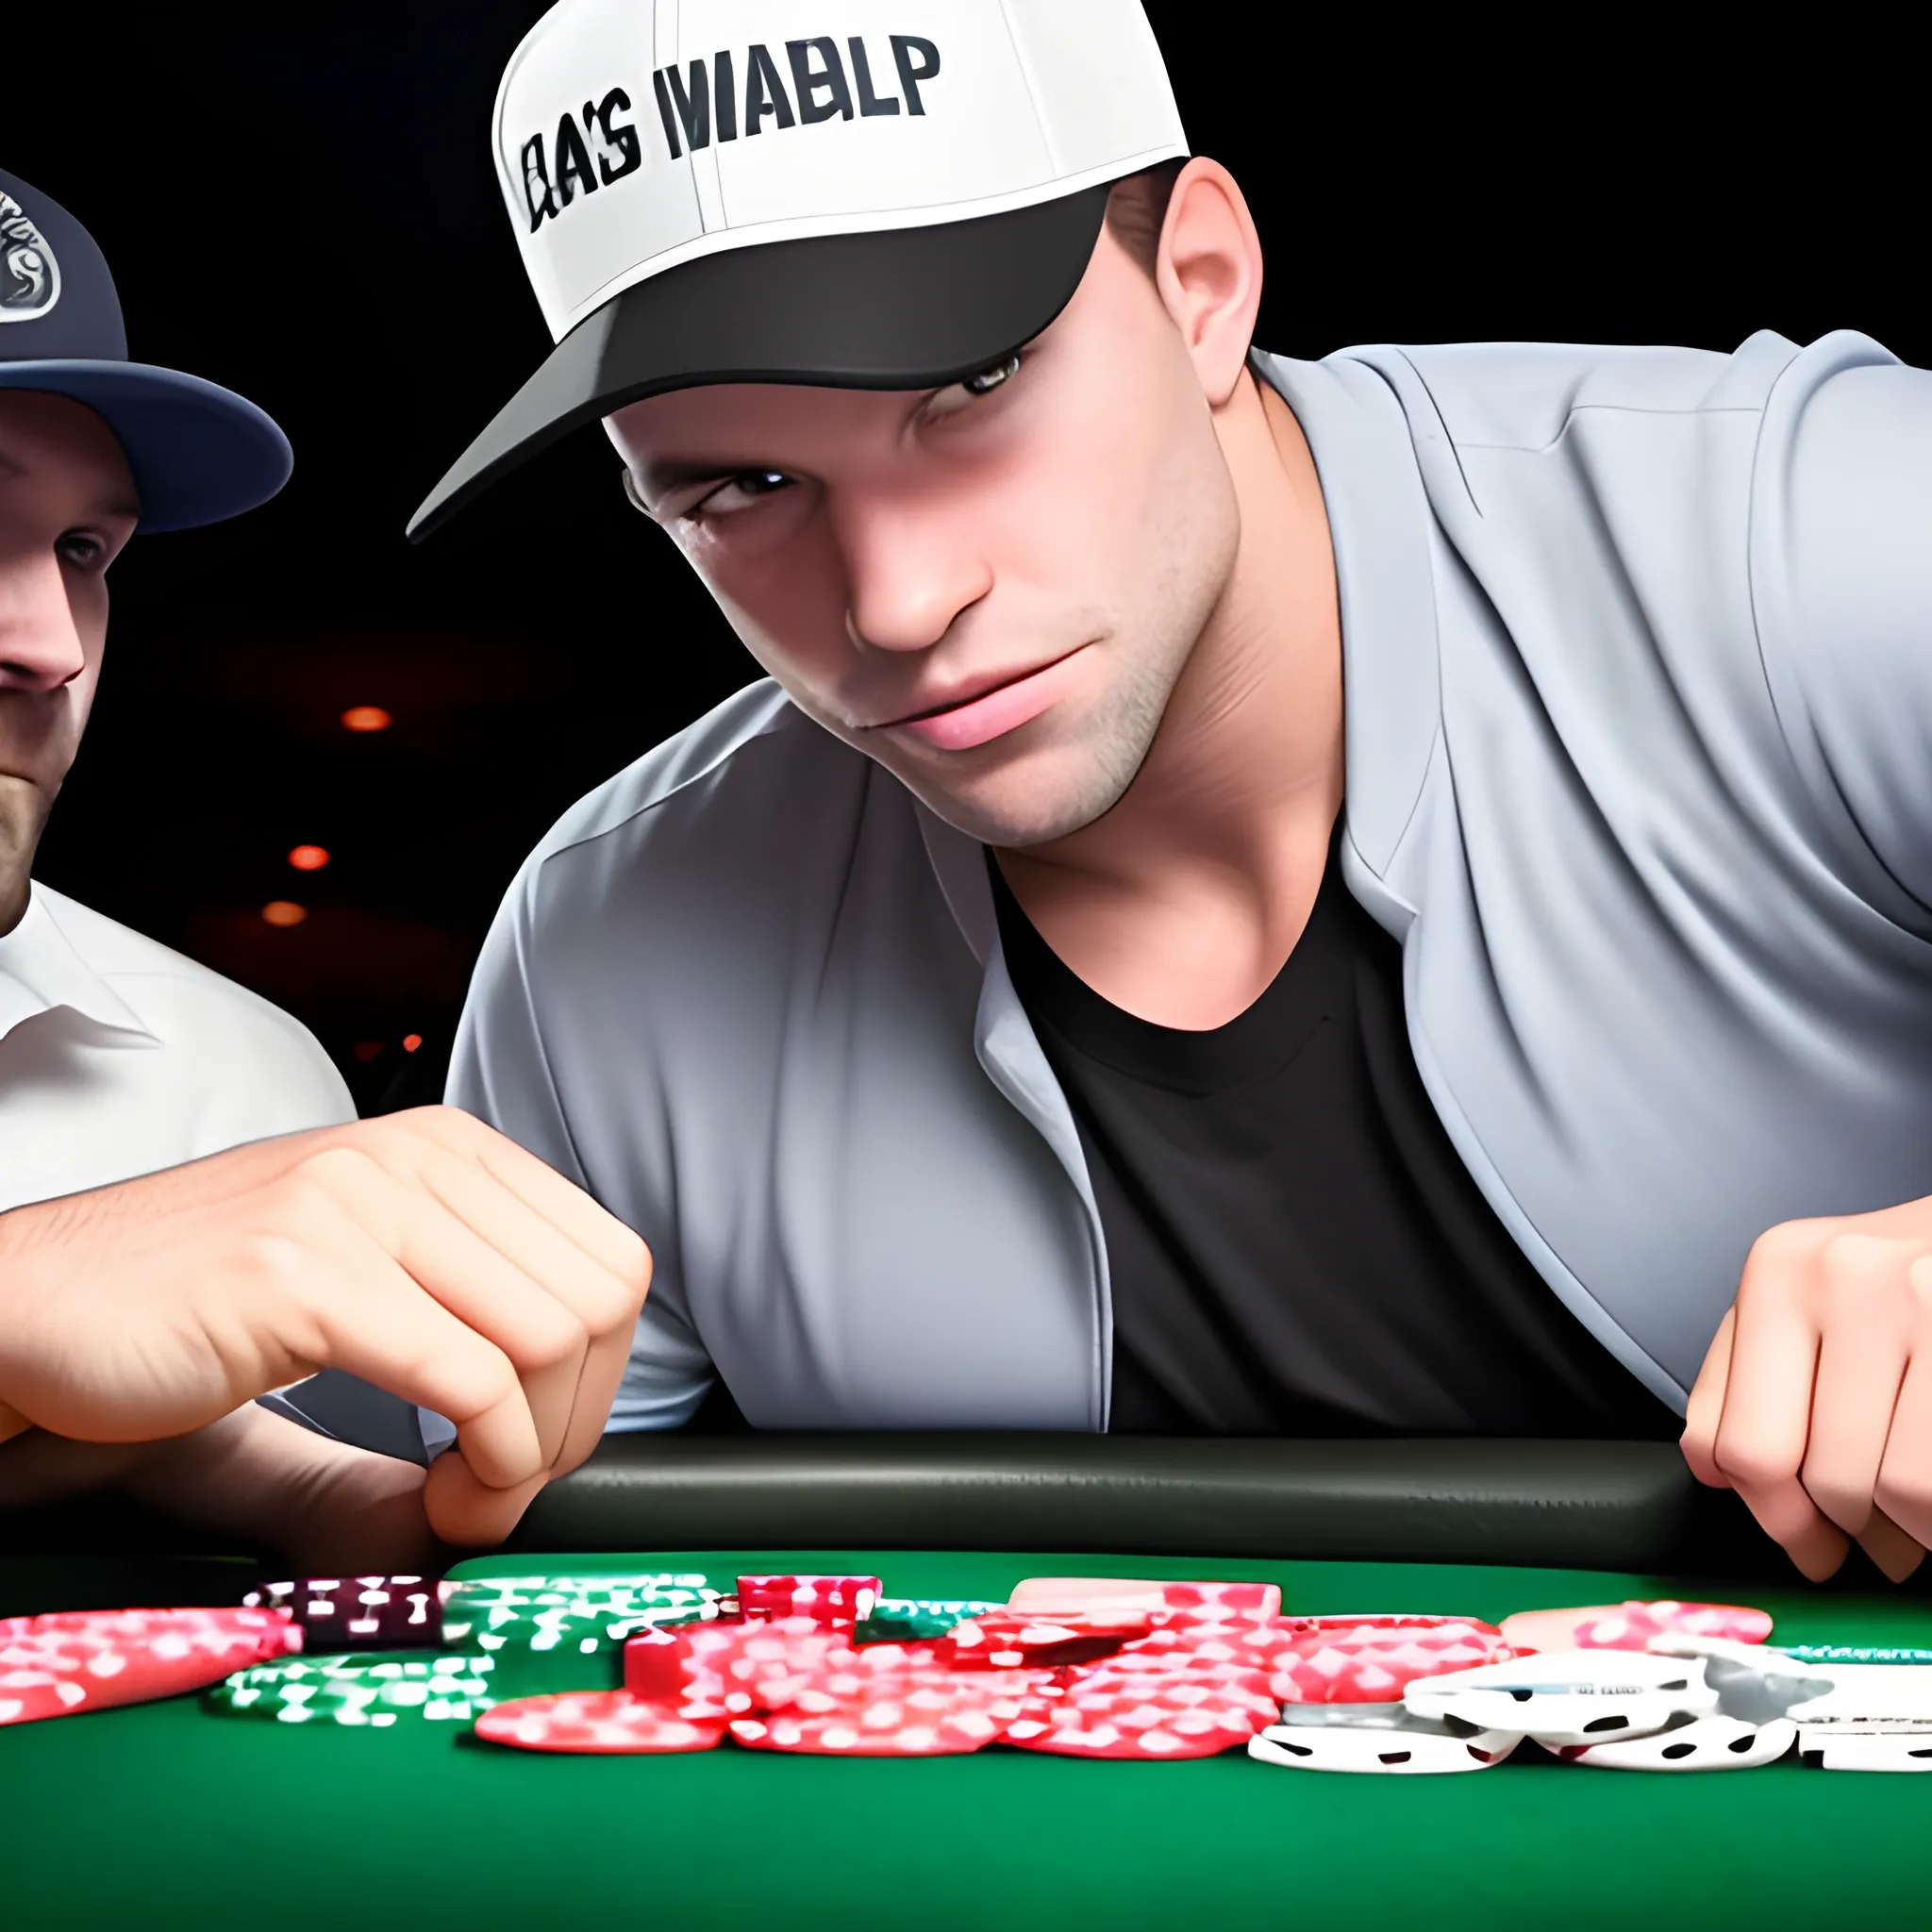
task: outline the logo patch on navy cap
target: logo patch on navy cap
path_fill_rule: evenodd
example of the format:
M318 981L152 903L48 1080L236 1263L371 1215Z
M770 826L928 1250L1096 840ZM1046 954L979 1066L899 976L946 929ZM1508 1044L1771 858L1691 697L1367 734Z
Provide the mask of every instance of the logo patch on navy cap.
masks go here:
M51 311L60 296L60 275L55 253L19 203L0 191L0 324L36 320Z

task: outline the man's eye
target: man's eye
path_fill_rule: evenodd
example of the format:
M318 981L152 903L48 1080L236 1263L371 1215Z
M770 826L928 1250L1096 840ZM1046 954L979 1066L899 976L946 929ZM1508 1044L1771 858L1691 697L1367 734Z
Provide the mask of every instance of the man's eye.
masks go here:
M57 554L62 561L79 569L93 569L105 559L106 546L99 538L78 533L71 533L59 539L55 546Z
M791 487L792 479L785 474L771 470L751 470L735 475L712 490L685 514L700 517L731 513Z
M964 379L960 386L974 396L983 396L1003 384L1018 372L1022 360L1016 352L1008 356L975 375Z
M924 415L928 422L943 420L966 410L974 401L983 398L1006 384L1021 369L1023 358L1018 352L1008 355L971 375L934 392L924 405Z

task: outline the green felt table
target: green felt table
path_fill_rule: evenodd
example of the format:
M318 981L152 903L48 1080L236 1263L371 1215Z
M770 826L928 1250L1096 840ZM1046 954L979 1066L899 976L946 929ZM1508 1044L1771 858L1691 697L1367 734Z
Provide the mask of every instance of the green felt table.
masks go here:
M679 1926L993 1928L1115 1926L1721 1928L1925 1924L1932 1889L1932 1778L1821 1774L1791 1762L1751 1772L1669 1776L1582 1770L1529 1750L1488 1773L1441 1777L1352 1776L1275 1771L1238 1755L1184 1763L1087 1762L1009 1751L915 1761L786 1757L736 1749L669 1757L563 1757L499 1750L440 1724L361 1731L219 1720L188 1699L0 1730L0 1924L32 1932L66 1927ZM991 1552L761 1548L498 1557L463 1565L460 1575L616 1570L876 1572L894 1596L998 1597L1027 1574L1241 1575L1278 1581L1290 1610L1461 1611L1495 1619L1520 1607L1738 1591L1687 1578L1556 1569ZM1932 1607L1920 1601L1755 1589L1785 1641L1932 1643ZM58 1566L36 1584L51 1607Z

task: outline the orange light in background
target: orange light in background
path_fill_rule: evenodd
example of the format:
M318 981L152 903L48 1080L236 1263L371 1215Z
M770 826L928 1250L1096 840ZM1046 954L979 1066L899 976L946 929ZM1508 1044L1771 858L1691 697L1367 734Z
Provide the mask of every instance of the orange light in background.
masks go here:
M327 849L316 844L299 844L287 854L287 861L293 868L302 872L314 872L325 867L330 861L331 856Z
M307 908L299 904L285 900L273 900L261 908L260 916L267 923L275 927L292 927L304 922L308 916Z
M405 1036L402 1041L403 1051L412 1054L418 1050L422 1043L422 1037L418 1034L412 1033Z
M379 707L365 705L351 708L341 714L341 722L349 731L360 733L378 732L389 728L393 722L391 713Z
M358 1041L353 1048L357 1060L364 1062L373 1061L382 1051L381 1041Z

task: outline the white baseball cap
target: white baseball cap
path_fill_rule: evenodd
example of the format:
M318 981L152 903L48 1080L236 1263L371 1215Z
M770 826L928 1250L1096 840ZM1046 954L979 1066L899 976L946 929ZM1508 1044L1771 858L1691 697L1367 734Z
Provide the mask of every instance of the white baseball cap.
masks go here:
M1037 335L1069 301L1091 258L1113 181L1189 153L1170 83L1140 0L559 0L516 49L499 89L493 120L496 165L521 253L557 348L421 505L408 533L420 539L524 458L575 427L656 392L741 380L907 391L938 387L978 372Z

